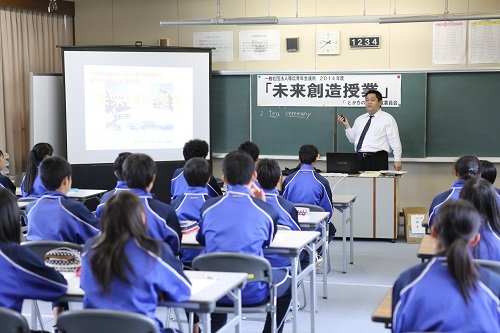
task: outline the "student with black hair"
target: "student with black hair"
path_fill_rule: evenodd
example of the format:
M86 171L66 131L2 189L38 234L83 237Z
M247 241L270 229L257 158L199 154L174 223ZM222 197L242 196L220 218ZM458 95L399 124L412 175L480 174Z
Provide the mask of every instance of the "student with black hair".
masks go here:
M6 176L0 173L0 188L4 188L8 189L11 193L15 194L16 190L16 187L12 182L9 177ZM5 158L3 153L0 149L0 171L4 169L5 167Z
M20 213L15 196L5 189L0 189L0 302L0 306L21 312L23 301L25 299L37 299L47 301L57 301L67 293L67 282L60 273L49 267L45 266L44 262L27 248L20 245L21 237Z
M487 160L480 160L480 167L481 177L489 182L494 185L497 175L497 170L494 164L491 162ZM495 187L496 192L500 197L500 189L496 188Z
M265 193L255 185L256 174L254 161L248 153L238 150L226 155L222 164L224 180L229 187L225 196L208 200L202 207L202 218L200 222L200 229L197 235L197 239L200 244L205 246L204 253L221 252L237 252L250 254L263 257L263 248L270 245L277 229L278 213L271 205L265 202ZM278 332L282 332L284 325L284 319L291 302L290 280L287 269L275 269L273 273L273 281L278 285L277 312L277 320ZM247 285L242 292L242 301L244 305L259 304L269 298L267 283L255 282ZM212 328L214 332L224 325L228 316L224 314L212 314ZM268 313L263 332L271 332L271 317ZM231 304L229 298L225 297L218 302L224 304Z
M301 229L298 222L298 213L293 203L285 199L279 195L279 192L276 188L279 182L281 182L281 172L280 167L277 161L273 159L262 159L258 161L256 170L257 174L257 179L266 196L266 202L273 206L279 214L278 223L278 229L300 231ZM266 257L273 267L285 267L290 265L290 259L278 254L266 254Z
M467 200L473 204L481 216L481 225L479 230L480 236L480 241L472 250L473 257L477 259L500 261L500 207L497 201L497 194L492 184L485 179L479 178L474 178L467 181L460 192L460 198Z
M320 206L330 214L329 219L333 217L333 211L332 192L328 180L315 171L314 167L320 155L316 146L307 144L300 147L299 152L299 158L301 165L299 170L288 175L283 182L283 197L288 200L294 203L305 203ZM329 242L335 237L336 230L333 224L329 222Z
M156 165L153 159L148 155L139 153L135 153L128 156L123 165L123 177L127 183L128 188L138 196L143 205L146 216L147 224L147 230L150 237L168 243L177 256L180 252L181 237L182 237L180 225L174 209L168 204L153 198L151 193L156 177Z
M100 200L100 204L104 203L114 194L119 191L128 189L126 182L123 178L123 164L126 158L133 153L127 152L120 152L116 158L113 165L113 171L115 176L117 180L115 188L103 194ZM99 209L97 208L96 213L97 217L101 215L97 213Z
M22 197L31 197L38 198L42 196L47 190L44 186L39 176L39 168L42 161L48 157L52 156L53 152L52 146L48 143L37 143L28 154L28 158L26 171L21 183L21 187Z
M203 140L198 139L194 139L185 143L183 148L183 152L184 160L187 161L194 157L198 157L206 159L208 155L209 150L209 146L207 142ZM186 190L188 186L185 178L183 174L183 168L179 168L174 171L171 182L171 194L172 200L183 194ZM207 185L207 192L210 197L217 197L222 195L222 191L217 182L215 178L211 175L210 179Z
M458 199L462 188L465 182L466 181L472 178L480 176L479 161L477 157L468 155L459 158L454 165L454 172L455 180L452 185L451 189L437 195L432 202L429 211L429 227L432 226L435 215L443 204L449 200Z
M403 332L500 332L500 310L499 306L500 288L500 274L494 272L476 265L473 261L468 246L473 246L478 242L480 237L478 231L481 224L481 218L471 203L460 199L446 202L436 215L432 230L432 237L437 239L442 256L435 257L428 262L415 266L402 273L394 284L392 295L392 331L396 333Z
M144 209L140 199L131 191L121 191L112 196L107 202L102 214L102 224L103 232L86 244L82 258L81 287L85 291L84 300L84 308L95 308L134 312L146 315L157 323L158 332L174 332L170 329L164 330L162 322L156 318L155 313L159 300L164 297L177 302L185 302L191 295L191 284L183 272L181 263L168 245L161 241L155 240L148 236Z
M248 153L252 158L255 163L257 163L259 160L260 150L258 146L254 143L250 141L246 141L246 142L241 143L237 149Z
M27 240L52 240L65 241L79 244L83 244L90 238L99 233L99 219L87 209L84 204L76 200L70 199L67 195L71 188L72 181L71 174L71 165L62 157L53 156L45 159L40 166L39 175L44 186L47 190L41 198L29 204L27 208L28 231L26 236Z
M181 228L183 234L195 231L199 229L199 222L201 218L201 207L209 198L206 186L211 176L210 167L208 161L203 158L197 157L193 157L186 162L183 169L183 173L187 183L188 187L183 195L174 199L171 203L176 212ZM200 252L200 250L193 250L187 249L182 251L182 260L184 264L190 266L192 261Z

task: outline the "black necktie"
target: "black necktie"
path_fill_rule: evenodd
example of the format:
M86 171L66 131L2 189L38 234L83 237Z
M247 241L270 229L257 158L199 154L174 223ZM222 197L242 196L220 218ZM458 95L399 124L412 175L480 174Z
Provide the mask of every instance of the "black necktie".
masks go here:
M358 144L357 142L356 152L360 152L359 151L362 147L363 142L367 132L370 126L373 115L370 115L368 120L363 130L359 139Z

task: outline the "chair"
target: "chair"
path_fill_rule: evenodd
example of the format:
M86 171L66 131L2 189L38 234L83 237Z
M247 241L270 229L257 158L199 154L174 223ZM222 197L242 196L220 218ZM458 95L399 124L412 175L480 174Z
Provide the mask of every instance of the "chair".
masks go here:
M0 307L0 322L2 327L1 331L4 333L29 333L30 329L28 324L25 318L19 313L13 310L6 308Z
M60 314L57 320L57 324L58 332L63 333L109 333L113 332L128 333L158 333L158 328L156 323L145 315L129 312L111 310L97 309L83 309L85 310L66 311Z
M474 262L480 266L489 270L497 274L500 274L500 262L491 260L478 259L474 259Z
M82 251L83 245L73 243L69 242L48 240L43 240L41 241L30 241L22 242L21 245L29 249L39 258L44 262L45 260L45 254L49 251L54 249L63 247L68 248L79 251ZM44 330L43 323L40 311L36 300L32 300L32 325L33 329L36 329L37 323L33 316L34 313L38 318L42 331Z
M272 280L272 269L270 263L264 258L254 255L240 253L222 252L198 255L192 262L192 268L196 270L227 272L243 272L248 274L247 284L260 281L269 284L269 300L263 304L255 306L242 306L244 313L271 313L272 333L277 331L276 315L277 301L277 289ZM226 307L217 307L215 312L232 312Z

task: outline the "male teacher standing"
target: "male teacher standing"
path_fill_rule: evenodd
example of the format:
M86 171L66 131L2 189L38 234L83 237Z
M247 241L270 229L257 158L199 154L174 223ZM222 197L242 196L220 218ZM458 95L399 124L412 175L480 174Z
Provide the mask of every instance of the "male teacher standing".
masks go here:
M368 90L365 96L365 105L367 113L360 116L354 121L354 125L351 128L348 121L342 114L338 118L338 122L344 126L346 135L349 141L354 144L357 153L360 161L360 169L365 171L372 170L376 171L381 170L388 170L388 153L393 152L394 158L394 168L399 171L402 167L401 159L402 151L402 147L396 121L391 115L381 110L382 100L382 96L380 92L376 90Z

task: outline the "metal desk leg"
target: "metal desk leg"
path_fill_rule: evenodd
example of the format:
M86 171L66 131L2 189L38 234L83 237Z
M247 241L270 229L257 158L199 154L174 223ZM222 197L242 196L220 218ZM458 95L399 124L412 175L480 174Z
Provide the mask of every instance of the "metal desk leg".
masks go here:
M328 238L328 233L329 229L327 225L330 221L326 220L325 221L322 225L323 245L322 244L323 250L323 261L322 265L323 267L323 299L327 299L328 295L327 291L327 287L328 261L329 257Z
M350 264L353 264L354 262L353 240L353 230L354 218L353 214L354 210L353 207L353 203L351 202L349 206L350 216Z
M292 272L291 277L291 281L292 303L292 313L293 317L292 319L293 329L293 333L297 333L297 317L298 315L297 310L297 306L298 288L297 281L298 257L293 257L291 263L291 268Z
M310 263L313 263L312 266L310 281L310 293L311 315L311 333L315 333L315 321L317 310L316 284L316 271L314 262L316 251L315 242L312 242L310 256Z
M342 248L343 264L343 268L342 273L346 273L347 269L347 265L346 238L346 212L345 208L341 207L342 219Z

